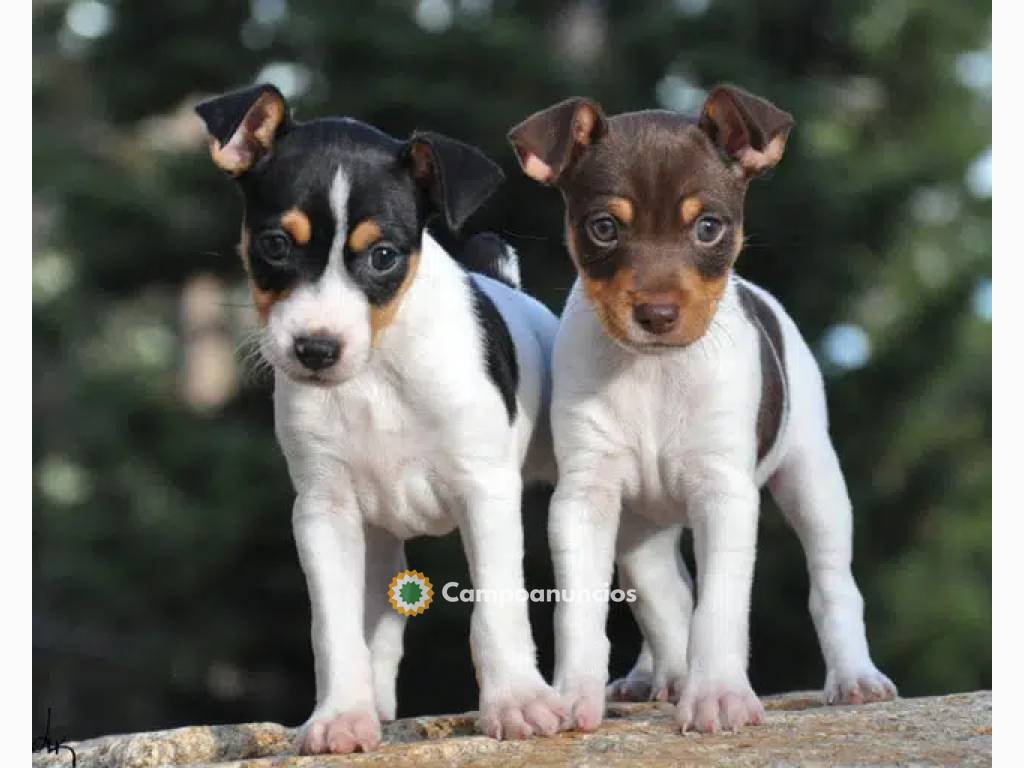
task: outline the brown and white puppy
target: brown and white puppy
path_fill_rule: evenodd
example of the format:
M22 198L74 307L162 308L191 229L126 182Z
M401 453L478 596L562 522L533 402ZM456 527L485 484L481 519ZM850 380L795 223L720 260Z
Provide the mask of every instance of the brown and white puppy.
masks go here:
M564 590L607 590L616 561L622 586L636 589L638 600L631 604L646 641L632 673L609 688L612 697L678 700L678 725L706 732L762 722L763 710L747 678L748 613L754 561L760 486L766 483L804 545L811 579L810 607L827 665L826 696L830 702L852 703L893 697L895 688L870 660L863 621L863 603L851 573L852 525L850 500L828 433L823 383L814 358L793 322L769 294L732 273L743 242L743 202L749 181L780 162L793 121L789 114L736 86L712 89L698 118L663 111L647 111L606 117L597 103L579 97L536 113L511 131L510 140L527 175L561 189L566 209L566 237L579 276L563 315L555 345L552 420L559 479L551 510L550 537L558 586ZM556 685L571 709L570 723L583 730L595 729L603 715L609 646L604 630L607 602L561 602L556 609ZM698 574L696 608L690 576L678 552L683 527L693 527Z

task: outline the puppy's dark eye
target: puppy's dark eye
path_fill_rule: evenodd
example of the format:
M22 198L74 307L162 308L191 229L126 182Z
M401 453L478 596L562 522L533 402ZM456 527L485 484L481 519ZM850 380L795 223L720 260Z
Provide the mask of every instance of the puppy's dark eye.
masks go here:
M285 262L291 254L292 241L285 233L276 230L261 233L256 241L257 253L266 262L273 265L279 265Z
M385 274L393 270L398 264L402 255L395 246L388 242L379 242L369 249L367 262L372 272L379 274Z
M606 213L597 213L588 219L586 225L586 230L591 240L596 244L602 247L606 247L616 244L618 237L618 225L614 217Z
M696 222L695 231L696 238L701 244L708 245L714 244L720 239L725 228L724 222L720 219L711 215L704 215Z

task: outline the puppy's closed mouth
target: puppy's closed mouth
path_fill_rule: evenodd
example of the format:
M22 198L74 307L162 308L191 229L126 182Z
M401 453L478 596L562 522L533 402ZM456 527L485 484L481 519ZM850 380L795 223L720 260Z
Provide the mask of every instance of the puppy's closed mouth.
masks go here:
M688 348L698 340L674 343L670 343L658 341L649 341L625 340L612 335L608 335L615 343L627 350L640 354L655 355L665 355L680 351Z
M635 345L634 349L641 352L653 354L665 354L684 349L692 345L695 342L687 342L675 344L671 344L660 342L643 342Z
M287 372L288 377L299 383L321 388L330 388L338 385L342 383L344 379L318 372L305 372L301 373Z

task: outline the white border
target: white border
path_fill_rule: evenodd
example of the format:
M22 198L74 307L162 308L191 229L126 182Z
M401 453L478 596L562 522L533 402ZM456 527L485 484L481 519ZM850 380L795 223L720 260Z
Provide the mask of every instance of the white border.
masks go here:
M1023 707L1019 697L1006 693L1022 689L1022 671L1019 551L1024 544L1024 504L1013 480L1023 472L1024 388L1020 367L1024 321L1024 303L1014 289L1024 283L1024 256L1016 223L1022 218L1015 186L1024 183L1024 153L1020 152L1024 122L1019 76L1024 67L1018 31L1024 27L1024 6L1005 0L993 7L994 95L993 254L993 305L998 321L993 323L993 390L995 418L993 428L993 677L998 705L994 710L996 763L1012 764L1014 715ZM30 326L31 308L31 197L27 192L32 183L31 152L31 2L0 3L0 24L8 31L0 55L7 77L5 84L7 110L0 137L5 148L5 182L0 191L7 220L5 257L9 288L0 307L5 335L6 375L0 379L0 403L5 404L4 430L8 451L2 466L7 531L0 560L3 608L9 619L2 635L6 695L0 698L0 720L12 762L21 760L22 743L27 754L27 734L36 732L32 714L31 592L24 587L31 579L31 417L32 377L20 363L32 356L31 336L23 331Z
M31 60L31 2L17 2L0 4L0 27L7 31L0 55L5 81L7 111L2 122L0 141L5 150L1 208L8 222L6 248L9 291L0 306L0 326L5 329L6 374L0 377L0 401L3 405L4 458L0 463L0 476L5 498L3 506L5 533L0 544L0 577L2 606L7 619L1 636L6 694L0 698L0 725L11 762L27 763L32 722L31 603L31 568L32 488L31 416L32 376L24 363L32 356L31 311L32 198L29 192L32 183Z
M993 4L993 408L993 702L994 764L1012 765L1019 756L1013 729L1022 708L1021 698L1013 694L1024 682L1021 660L1020 548L1024 542L1024 503L1014 481L1024 471L1021 438L1024 433L1024 398L1021 363L1024 304L1014 289L1024 281L1019 229L1021 193L1014 188L1024 182L1024 156L1020 151L1024 113L1019 95L1019 74L1024 64L1019 37L1024 11L1020 4L1004 0Z

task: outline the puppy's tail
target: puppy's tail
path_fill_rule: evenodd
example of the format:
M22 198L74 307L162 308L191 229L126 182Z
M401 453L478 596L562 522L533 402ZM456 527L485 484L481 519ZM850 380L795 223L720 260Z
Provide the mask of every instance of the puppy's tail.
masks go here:
M517 254L513 247L492 232L484 232L473 236L466 244L459 255L459 261L467 270L482 274L504 283L517 290L521 289L520 273Z

